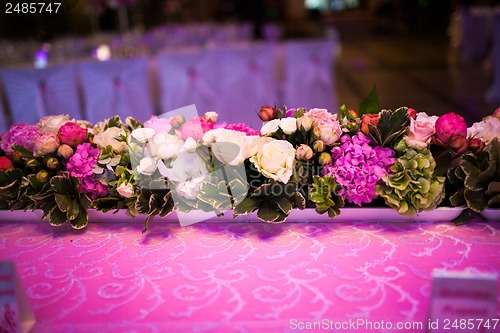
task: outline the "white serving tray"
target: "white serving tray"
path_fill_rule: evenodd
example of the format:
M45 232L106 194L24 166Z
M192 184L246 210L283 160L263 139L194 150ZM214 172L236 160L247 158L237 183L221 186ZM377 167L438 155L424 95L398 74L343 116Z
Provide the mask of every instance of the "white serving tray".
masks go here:
M461 207L455 208L441 207L429 212L423 212L416 216L408 217L398 214L395 210L388 208L342 208L340 215L332 219L325 214L321 215L317 214L314 209L310 208L302 210L295 209L291 211L286 221L294 223L305 222L423 222L449 222L458 217L463 210ZM155 217L152 222L180 222L184 224L190 224L198 222L263 222L256 217L256 212L247 215L243 215L233 218L232 211L225 211L224 216L218 217L213 214L207 213L200 211L191 211L193 212L181 214L174 212L165 217ZM89 223L102 222L121 222L125 223L136 222L143 223L147 216L140 216L133 218L125 214L125 210L121 210L116 213L110 212L105 214L94 210L89 210ZM0 212L0 222L40 222L43 215L41 211L11 211L5 210Z

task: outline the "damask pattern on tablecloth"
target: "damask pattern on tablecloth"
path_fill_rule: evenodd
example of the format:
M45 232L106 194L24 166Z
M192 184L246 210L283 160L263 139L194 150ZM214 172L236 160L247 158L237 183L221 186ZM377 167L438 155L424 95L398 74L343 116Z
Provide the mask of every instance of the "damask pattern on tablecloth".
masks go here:
M409 322L426 322L432 269L457 270L475 272L500 273L500 224L476 222L459 227L446 223L287 223L277 225L261 223L200 223L185 228L173 223L153 223L148 233L141 234L141 223L94 223L81 232L66 226L55 228L43 223L0 223L0 258L15 262L38 321L35 332L87 332L93 329L100 332L161 332L167 331L234 332L298 332L291 328L291 320L310 321L332 320L345 321L365 318L372 321Z

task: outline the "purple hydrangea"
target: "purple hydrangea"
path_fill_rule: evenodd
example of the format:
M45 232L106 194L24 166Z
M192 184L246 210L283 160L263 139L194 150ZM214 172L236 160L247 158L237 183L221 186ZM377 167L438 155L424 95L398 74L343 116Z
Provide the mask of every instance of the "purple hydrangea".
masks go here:
M362 203L369 203L375 196L375 187L382 177L387 174L392 166L395 162L395 153L392 149L375 146L374 141L359 131L358 134L352 137L345 135L341 137L341 145L336 147L332 148L332 162L323 169L323 175L334 176L336 181L341 187L339 193L345 200L361 206Z
M75 152L67 162L66 169L70 175L79 179L80 183L78 187L78 192L88 194L90 199L93 200L99 197L106 196L108 193L107 186L94 177L93 167L97 164L100 151L100 149L92 147L90 143L83 143L78 145Z
M8 131L1 135L0 148L9 156L13 155L12 145L19 145L33 152L34 147L34 143L40 132L40 128L36 125L30 125L22 123L20 124L12 125Z

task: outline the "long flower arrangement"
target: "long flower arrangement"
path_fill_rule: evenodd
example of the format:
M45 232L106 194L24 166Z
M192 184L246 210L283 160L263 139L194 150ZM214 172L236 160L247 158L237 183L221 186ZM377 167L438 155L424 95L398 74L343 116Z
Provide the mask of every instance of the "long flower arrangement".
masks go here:
M257 211L257 218L267 222L284 222L292 209L314 208L318 214L328 214L328 219L339 215L343 206L383 206L392 208L402 215L411 216L443 206L463 206L467 208L457 221L464 222L475 213L500 206L500 109L468 128L463 118L455 113L433 116L404 107L393 110L380 110L375 88L356 110L342 106L338 115L319 108L312 109L263 106L257 113L264 123L258 132L244 124L217 124L217 114L213 112L187 119L181 114L165 117L154 117L143 123L129 117L123 120L116 116L93 125L85 121L71 120L65 115L43 117L37 124L16 124L0 136L0 210L41 210L51 225L57 226L69 221L74 228L84 228L88 223L88 209L106 212L125 210L129 216L145 216L145 231L154 216L164 217L174 211L185 212L200 210L221 215L230 209L235 217Z

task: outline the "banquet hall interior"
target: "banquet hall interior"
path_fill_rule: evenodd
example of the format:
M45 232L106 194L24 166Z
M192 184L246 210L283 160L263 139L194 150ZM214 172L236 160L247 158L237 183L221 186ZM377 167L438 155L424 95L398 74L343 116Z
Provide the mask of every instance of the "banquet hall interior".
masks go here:
M215 110L221 123L244 123L260 132L262 121L257 115L262 106L322 108L336 114L342 104L355 110L375 86L381 110L408 107L437 117L452 112L462 116L470 127L500 108L500 0L43 0L59 10L24 15L14 0L0 12L0 134L19 123L35 124L45 116L64 114L94 123L118 114L124 120L128 115L142 121L194 103L199 115ZM480 217L461 226L451 222L454 210L439 212L430 219L399 220L369 207L338 223L299 216L294 223L246 223L206 221L186 226L171 222L152 222L143 234L143 219L116 214L99 215L85 229L77 230L68 223L55 227L35 213L23 215L0 212L0 262L13 262L17 270L18 300L7 299L2 291L5 265L0 267L0 332L18 333L143 332L328 332L349 333L500 332L500 283L500 224L496 215L491 221ZM471 299L453 300L447 313L434 314L432 306L441 301L437 286L450 293L456 281L465 278L464 289L475 287L493 298L487 313L465 314L452 310ZM20 325L9 332L7 303L18 307ZM472 319L473 329L441 326ZM483 318L491 318L489 328L475 325ZM436 270L452 274L437 279Z

